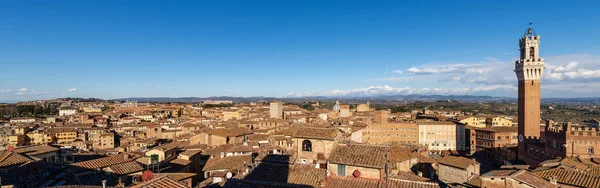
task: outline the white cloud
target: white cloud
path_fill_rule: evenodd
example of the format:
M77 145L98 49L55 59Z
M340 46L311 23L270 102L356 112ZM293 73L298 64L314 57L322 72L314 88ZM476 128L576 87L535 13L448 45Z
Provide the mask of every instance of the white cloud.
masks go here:
M77 88L72 88L67 90L69 91L67 92L76 92L77 90Z
M552 67L552 71L555 72L563 72L572 71L576 69L578 64L578 62L569 62L569 63L557 67L553 67L552 65L547 66L548 68Z
M33 97L40 96L45 96L55 94L57 93L51 92L46 92L42 91L42 92L31 89L25 88L21 88L19 89L4 89L0 90L0 94L6 95L23 96L35 96Z
M403 73L403 71L399 69L397 70L392 71L392 73L401 74Z
M484 74L489 73L497 69L498 64L506 64L493 59L489 59L487 60L491 60L494 62L488 63L466 64L462 63L454 64L449 64L434 66L416 67L412 67L406 70L411 74L447 74L454 73L477 74Z
M566 56L572 58L565 64L559 64L565 61L564 56L560 56L556 58L550 58L547 61L545 70L544 79L550 81L551 84L556 84L561 83L565 84L570 83L584 82L595 81L600 81L600 58L592 58L589 56Z
M339 96L343 97L350 96L366 96L389 95L400 95L423 94L457 95L468 94L479 92L484 92L496 90L501 89L514 90L518 89L514 86L508 85L480 86L468 88L430 88L426 87L422 88L400 87L394 87L387 85L383 85L381 86L371 86L363 88L350 89L344 90L337 89L324 92L306 92L298 93L294 92L288 93L288 96L296 97L317 96Z

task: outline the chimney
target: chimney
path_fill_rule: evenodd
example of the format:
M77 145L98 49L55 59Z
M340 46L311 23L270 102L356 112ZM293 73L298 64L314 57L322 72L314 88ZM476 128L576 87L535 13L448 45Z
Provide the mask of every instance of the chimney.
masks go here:
M107 180L102 180L102 187L105 188L106 188L106 184Z
M129 156L128 158L128 154L124 154L124 159L127 160L128 160Z

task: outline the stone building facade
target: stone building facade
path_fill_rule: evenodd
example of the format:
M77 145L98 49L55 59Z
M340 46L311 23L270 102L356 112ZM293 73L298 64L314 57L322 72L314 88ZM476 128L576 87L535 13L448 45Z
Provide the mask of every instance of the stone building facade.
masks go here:
M283 118L283 102L279 101L274 101L270 103L270 109L269 107L270 113L270 118L274 118L281 119Z
M600 146L600 132L598 128L575 124L568 123L560 124L550 124L553 122L549 122L544 135L543 143L545 150L543 153L538 154L539 158L544 160L549 159L554 159L558 157L564 158L573 156L587 159L600 157L600 152L596 151Z

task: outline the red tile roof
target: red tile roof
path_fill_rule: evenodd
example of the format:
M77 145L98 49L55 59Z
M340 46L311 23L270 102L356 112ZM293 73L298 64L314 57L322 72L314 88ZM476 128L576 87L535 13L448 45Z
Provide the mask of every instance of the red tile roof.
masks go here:
M262 163L250 172L243 180L256 181L264 181L271 182L284 183L314 187L319 187L325 182L326 174L326 169L315 168L314 165L303 165L299 164L295 165Z
M446 156L439 160L440 165L441 164L446 165L454 167L463 169L467 169L470 165L475 165L476 163L474 160L463 157L450 156Z
M249 164L253 163L251 155L242 155L238 156L232 156L221 158L210 158L207 162L202 171L220 170L241 169L245 168L244 163L245 161L247 165L248 164Z
M134 160L134 158L128 154L118 154L116 155L109 155L111 156L96 159L80 162L72 164L74 166L90 169L95 169L108 167L113 165L125 163ZM126 158L125 155L129 155Z
M176 158L178 159L175 159L171 161L170 162L170 163L177 164L185 166L191 163L191 161L184 159Z
M386 161L386 156L389 152L389 148L385 146L378 145L364 144L349 144L347 145L339 145L334 148L329 157L328 162L337 164L341 164L373 168L383 169L385 165Z
M293 137L300 138L310 138L317 139L334 140L337 136L339 132L339 130L335 128L328 128L308 127L300 127L295 133Z
M33 160L15 152L1 151L0 152L0 167L6 167L10 166L17 165L33 161Z
M129 161L131 162L128 162L112 165L108 167L114 174L123 175L132 173L137 172L143 171L144 169L138 162L134 161Z
M391 188L439 188L439 185L435 183L405 180L395 179L391 178L387 181L372 179L361 178L345 177L333 176L328 178L325 188L380 188L384 187Z
M553 168L553 169L537 171L533 172L535 174L547 180L551 180L549 179L555 176L558 183L567 185L583 187L589 187L600 188L600 177L590 174L573 170L562 168Z
M24 147L16 148L13 150L14 152L19 153L25 155L32 156L49 153L51 152L55 152L61 150L58 148L46 145L35 145L33 146L28 146Z
M133 186L130 187L132 188L188 188L188 186L187 185L177 181L165 175L163 176L156 176L150 180Z

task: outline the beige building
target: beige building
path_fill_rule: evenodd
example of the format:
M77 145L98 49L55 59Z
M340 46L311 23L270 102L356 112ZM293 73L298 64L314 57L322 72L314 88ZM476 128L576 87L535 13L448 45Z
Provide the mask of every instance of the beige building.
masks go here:
M357 107L357 112L366 112L370 111L370 102L366 101L368 102L365 104L359 104Z
M333 128L302 127L301 127L296 132L293 136L294 143L296 144L297 158L297 162L301 163L316 164L325 164L327 158L334 147L344 139L341 132L337 129Z
M512 126L512 120L508 119L504 117L493 117L491 118L486 118L486 125L493 127L501 126L504 127L508 127Z
M78 134L77 130L73 129L62 129L58 130L53 130L58 132L55 133L55 135L57 139L57 144L68 145L72 144L74 140L78 138Z
M418 121L419 127L419 144L427 146L429 150L434 151L445 151L449 150L456 151L463 151L466 149L465 136L465 127L463 124L446 121Z
M412 121L397 121L387 122L385 123L374 123L366 127L363 131L363 135L362 141L367 142L365 143L380 144L418 144L419 140L419 126L416 122Z
M480 127L478 128L485 127L486 127L486 118L482 117L478 117L472 116L470 117L466 117L459 120L459 122L468 126L475 127Z
M283 102L279 101L274 101L270 103L270 109L269 107L270 113L270 118L284 119L283 118Z
M93 148L96 149L110 149L115 147L115 134L112 132L104 132L104 133L95 137L92 143L93 143Z
M385 175L386 155L389 155L389 148L381 145L357 144L351 144L345 145L337 145L327 160L327 168L330 174L334 176L347 176L359 178L367 178L379 180L384 179Z
M228 111L223 111L222 114L222 119L223 121L234 120L240 120L241 118L241 110L230 110Z
M340 109L339 114L340 117L347 117L351 116L350 107L350 105L345 104L341 104L343 105L340 105Z
M475 161L474 159L470 159L462 157L450 156L446 156L439 160L438 176L439 180L445 183L462 183L467 182L469 178L473 175L480 175L480 164Z
M174 142L170 143L157 146L147 151L144 155L148 157L149 158L140 158L148 160L148 164L154 163L156 162L169 161L174 159L177 158L177 153L179 146L184 144L185 143L178 142ZM152 158L159 160L157 161L150 161L154 159Z
M31 144L38 145L38 144L42 144L53 143L55 140L54 134L49 133L44 131L39 130L35 130L26 134L31 140Z

